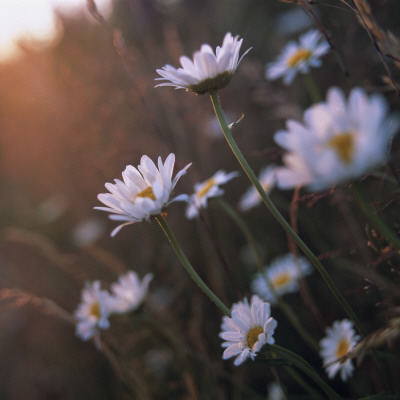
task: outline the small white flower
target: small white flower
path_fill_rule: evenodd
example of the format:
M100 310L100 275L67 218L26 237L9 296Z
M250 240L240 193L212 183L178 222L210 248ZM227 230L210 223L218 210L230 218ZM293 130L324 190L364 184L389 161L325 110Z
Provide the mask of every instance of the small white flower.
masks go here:
M308 260L303 257L295 257L290 253L283 256L276 258L270 265L266 267L263 274L257 273L254 278L251 285L252 291L257 294L262 298L272 303L276 302L276 296L281 296L287 293L297 292L299 285L299 281L301 277L311 273L312 269Z
M256 206L263 200L254 186L250 186L246 192L242 196L240 200L238 205L239 209L243 211L247 211ZM260 184L268 195L273 188L275 184L275 165L271 165L261 169L259 177Z
M293 120L286 121L287 130L278 131L274 137L275 141L287 151L283 158L285 166L277 168L276 174L278 188L287 189L305 185L310 190L321 190L329 188L341 182L352 180L360 177L386 161L390 141L399 126L399 119L388 114L388 106L384 98L379 95L368 96L360 87L352 90L347 101L339 88L331 88L328 92L326 102L319 103L306 110L304 114L304 124Z
M118 282L111 284L111 291L113 299L112 303L111 312L120 313L125 313L133 311L139 307L147 293L148 286L153 277L153 274L146 274L141 283L137 274L130 270L129 272L119 277Z
M104 233L105 227L103 220L100 220L96 218L91 218L82 221L75 226L72 233L72 240L75 245L80 246L85 246L95 242Z
M261 300L257 295L252 295L250 305L246 297L243 302L235 303L232 308L232 318L224 316L222 320L220 337L224 340L221 347L225 348L222 358L225 360L232 357L237 356L234 362L235 367L241 364L248 358L254 360L257 354L265 344L273 344L275 341L273 337L274 331L277 325L277 321L270 316L270 304Z
M200 51L196 51L193 56L193 61L184 55L180 57L181 68L176 69L170 65L166 65L161 69L157 69L157 73L163 77L155 80L165 80L166 82L161 83L156 86L173 86L177 89L185 89L200 94L215 91L224 87L228 84L233 74L244 56L250 49L245 52L239 59L239 52L243 39L239 39L239 36L232 37L231 33L227 33L224 38L222 47L217 46L215 55L212 48L207 44L202 45Z
M112 193L103 193L98 195L98 199L108 207L94 207L96 209L112 213L108 218L120 221L127 221L116 228L112 231L111 236L116 235L123 226L150 219L150 217L162 214L167 206L174 201L182 201L187 199L187 195L181 195L170 200L171 193L181 176L184 175L191 164L189 164L176 174L175 178L172 181L172 177L175 160L175 155L172 153L167 156L164 165L160 156L158 159L158 168L148 156L144 155L141 159L140 164L137 169L131 165L128 165L122 174L124 180L115 179L115 184L107 183L104 186Z
M215 197L221 196L225 193L219 186L226 183L235 177L236 177L240 174L237 172L233 172L227 173L222 170L218 170L212 177L201 183L197 183L194 187L194 193L187 198L188 206L186 212L186 216L188 219L192 219L198 216L201 208L207 208L207 199Z
M321 41L321 35L319 31L313 29L299 37L299 43L291 41L286 45L281 54L276 61L267 65L266 70L266 79L273 80L282 77L285 84L288 85L293 81L298 72L305 74L309 72L310 67L319 67L322 63L320 57L328 52L329 48L329 44L325 40Z
M276 382L272 382L272 383L268 385L268 395L267 400L286 400L286 397L280 385Z
M340 370L341 379L344 381L353 374L354 367L350 358L343 362L336 360L346 355L350 351L351 351L360 339L360 336L356 335L352 322L346 319L339 321L335 321L332 326L326 329L326 336L321 340L320 345L321 349L320 354L323 359L323 363L329 378L333 379Z
M99 329L108 329L110 325L108 318L110 313L110 307L112 300L110 294L106 291L101 289L101 285L99 281L94 281L94 282L86 284L81 294L81 302L74 314L77 319L76 330L76 335L85 341L90 339L90 338L98 336Z
M281 13L275 16L273 24L275 32L279 35L289 35L298 33L307 29L311 27L313 23L312 19L306 14L302 8L289 8L288 10ZM317 11L313 10L315 12Z

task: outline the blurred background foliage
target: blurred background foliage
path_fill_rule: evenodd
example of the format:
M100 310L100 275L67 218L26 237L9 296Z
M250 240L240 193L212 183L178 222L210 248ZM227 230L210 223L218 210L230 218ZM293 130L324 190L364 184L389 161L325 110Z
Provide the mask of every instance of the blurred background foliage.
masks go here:
M176 170L193 161L188 174L179 183L175 193L191 192L194 183L208 179L217 169L240 170L219 132L208 96L197 96L168 88L154 88L157 69L168 63L177 66L181 54L191 55L203 43L218 45L227 31L245 38L241 49L253 48L242 62L230 85L219 94L230 123L246 115L233 134L256 172L264 165L280 162L281 152L274 144L273 135L290 118L302 119L302 111L312 103L301 76L288 88L281 81L269 82L264 79L264 66L278 55L283 45L314 24L297 4L268 0L115 0L113 12L104 24L83 16L72 18L61 15L65 34L54 48L39 53L26 47L24 57L0 66L0 278L1 295L0 330L0 398L20 400L73 399L263 399L274 377L269 367L251 361L238 368L221 360L222 351L218 337L221 315L185 273L156 224L137 224L124 229L114 239L108 236L115 224L93 209L105 182L112 182L128 164L137 165L143 153L153 158L175 152L177 160ZM382 327L398 312L400 291L397 253L368 225L355 204L350 189L346 186L313 197L302 192L294 210L291 192L272 191L272 199L289 217L289 207L297 217L300 235L316 251L370 333ZM238 300L228 281L214 248L215 242L225 258L243 296L250 296L249 283L256 270L243 236L216 201L212 201L204 216L213 233L211 239L201 221L186 221L182 203L170 207L168 219L193 265L227 306ZM375 49L354 13L341 1L321 1L311 6L332 41L345 67L343 71L332 52L324 58L324 66L312 72L323 97L330 86L340 86L347 92L353 86L384 92L393 109L398 109L399 101ZM124 270L155 273L142 314L111 319L111 328L104 333L104 353L75 337L71 315L79 302L83 282L100 279L106 289ZM316 272L307 281L308 290L286 297L316 341L322 339L325 327L344 316ZM372 175L362 184L371 202L395 228L399 229L398 139L394 139L392 165ZM286 236L262 205L243 216L257 240L266 263L290 250ZM346 397L380 391L370 358L366 357L351 381L345 385L335 380L332 385ZM271 314L277 319L276 342L298 352L322 372L320 358L308 350L276 307ZM399 1L370 0L371 12L378 27L399 36ZM244 174L227 184L225 199L234 207L249 184ZM386 60L395 80L400 80L396 58L400 53L397 41L393 39ZM283 384L302 399L302 390L281 368ZM388 362L387 375L394 379L398 374L398 363ZM382 347L388 357L400 349L395 342Z

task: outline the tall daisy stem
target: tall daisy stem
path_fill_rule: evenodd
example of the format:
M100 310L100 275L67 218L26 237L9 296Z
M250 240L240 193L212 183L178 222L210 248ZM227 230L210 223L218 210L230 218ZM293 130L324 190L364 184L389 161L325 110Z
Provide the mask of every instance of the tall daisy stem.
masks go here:
M215 304L223 313L230 317L231 317L231 312L225 305L213 292L206 284L197 273L192 266L186 256L179 244L175 236L166 221L162 216L157 216L156 219L160 226L164 232L170 243L182 264L191 277L200 288Z
M343 296L319 260L309 247L303 241L292 228L273 203L265 191L236 143L226 122L217 92L212 92L210 94L213 107L223 133L232 151L246 174L260 195L263 201L274 217L286 232L295 242L307 257L314 265L324 280L330 290L351 320L352 320L362 336L366 337L366 332L352 309Z
M396 248L396 249L400 250L400 239L386 224L378 215L373 209L368 202L358 183L354 183L352 186L353 192L359 204L361 209L366 216L382 235L386 237Z
M270 345L271 350L279 356L284 358L290 361L295 366L301 370L318 385L321 389L327 395L329 399L337 400L341 400L343 398L338 394L321 378L310 364L305 360L301 357L295 353L287 349L277 345Z

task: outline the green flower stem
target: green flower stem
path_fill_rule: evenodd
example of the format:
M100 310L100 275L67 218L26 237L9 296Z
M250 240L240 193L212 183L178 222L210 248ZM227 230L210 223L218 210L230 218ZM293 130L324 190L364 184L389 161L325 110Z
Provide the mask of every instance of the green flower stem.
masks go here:
M222 198L217 198L218 203L239 227L253 251L256 259L256 262L259 273L263 276L275 297L278 305L302 338L314 351L319 352L319 346L312 336L303 328L299 320L288 304L286 304L278 294L272 284L268 280L263 270L264 264L254 238L250 230L237 212Z
M302 377L298 374L294 368L288 367L284 367L284 368L288 374L292 377L294 381L296 381L298 385L302 387L308 394L310 399L321 399L325 400L325 397L314 389L311 384L309 384L302 379Z
M295 366L304 372L308 377L314 381L329 398L329 399L340 400L343 398L333 390L317 373L314 369L308 362L298 355L289 350L284 348L277 345L270 345L271 350L279 356L284 358L290 361Z
M322 101L322 98L318 87L313 77L309 73L303 75L303 80L306 87L309 93L311 100L313 103L317 103Z
M159 224L167 237L170 243L184 267L191 277L205 294L210 298L223 313L230 317L231 317L231 312L224 304L211 290L201 278L193 268L183 251L178 242L175 236L171 230L165 219L161 216L157 216L156 219Z
M215 91L210 94L214 110L220 124L223 133L232 151L250 180L260 195L263 201L278 222L286 232L295 242L307 257L314 265L324 280L330 290L349 317L354 323L361 335L365 337L366 333L360 322L354 312L341 293L321 263L311 250L292 228L278 210L262 187L258 179L245 158L241 152L234 139L226 122L218 96Z
M400 250L400 240L398 236L393 232L371 207L367 200L358 183L354 183L352 186L353 192L359 204L361 209L370 221L377 229L380 233L388 239L396 248L396 249Z
M248 228L246 224L237 212L222 198L218 197L216 199L221 207L237 225L251 248L253 252L259 272L263 272L262 271L264 264L262 260L262 257L258 248L255 240L251 232Z

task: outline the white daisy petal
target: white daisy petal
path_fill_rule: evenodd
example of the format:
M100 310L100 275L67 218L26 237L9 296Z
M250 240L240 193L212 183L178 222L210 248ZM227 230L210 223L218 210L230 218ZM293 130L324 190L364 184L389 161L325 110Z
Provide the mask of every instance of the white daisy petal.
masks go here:
M128 221L130 222L120 225L110 235L115 236L122 227L129 224L151 219L150 217L162 214L167 205L173 201L177 201L178 197L170 201L171 193L180 177L185 174L190 165L189 164L177 173L176 177L172 180L172 175L175 161L175 157L172 152L167 158L163 164L161 158L158 159L158 168L148 156L142 156L140 164L137 169L132 166L127 166L123 173L123 182L117 179L115 180L115 184L107 183L106 187L111 193L103 193L98 195L98 199L108 207L95 207L95 209L111 213L110 218L116 220Z
M274 137L275 141L287 151L283 157L284 167L277 167L276 174L277 186L283 189L290 189L304 185L310 190L315 191L327 189L342 182L350 181L360 177L382 164L386 158L390 142L400 125L397 116L387 115L388 107L387 103L383 97L376 95L369 96L360 88L353 88L347 101L341 89L332 88L327 92L327 101L313 105L304 112L304 124L292 120L287 122L285 130L278 131Z
M277 296L281 296L287 293L291 293L298 290L298 283L301 278L309 274L312 270L311 266L307 259L303 257L295 257L290 253L277 258L268 266L264 270L263 274L257 273L253 279L251 285L252 291L261 297L261 298L274 304L277 300ZM269 315L269 309L264 313Z
M203 94L207 92L215 91L224 87L228 84L239 63L248 50L242 56L239 61L239 52L243 40L233 36L228 32L224 38L222 47L217 46L215 54L211 47L207 44L203 44L200 49L193 54L193 61L184 55L180 57L181 68L176 69L168 64L161 69L155 71L162 77L155 80L164 80L166 81L155 86L175 86L176 89L185 89L199 94Z
M342 380L344 381L353 374L354 367L350 358L344 361L339 361L337 360L349 353L354 347L360 339L360 336L356 335L352 322L346 319L339 321L335 321L332 326L326 329L326 335L320 342L320 353L329 379L333 379L339 371Z
M112 299L110 295L107 291L101 289L101 285L99 281L94 281L94 282L86 284L81 294L81 302L76 310L74 314L77 320L76 327L76 335L85 341L91 339L99 334L99 329L108 329L110 325L109 320L108 320L111 308Z
M327 53L329 49L329 45L325 40L321 40L322 36L318 30L310 30L299 38L299 43L291 41L287 44L280 55L275 62L267 64L265 75L266 79L273 80L282 77L285 84L288 85L293 81L297 73L308 73L310 67L317 67L322 64L320 57Z
M269 303L262 301L257 295L253 295L250 302L246 298L242 301L234 304L231 310L232 314L232 318L225 316L222 319L220 337L226 341L222 343L222 347L225 348L223 355L224 360L232 357L237 356L234 362L235 367L241 364L248 358L254 360L257 354L266 343L272 344L274 341L273 336L277 323L270 315L270 307Z
M207 208L208 199L216 197L223 195L224 191L218 186L226 183L235 177L239 176L238 172L233 172L227 173L223 170L219 170L211 177L205 181L194 185L194 193L187 198L188 206L186 210L186 216L188 219L192 219L198 216L201 208Z
M110 308L110 313L125 313L134 311L139 307L147 293L148 286L153 277L153 274L146 274L141 283L137 274L133 271L129 271L127 274L121 275L116 283L111 284L112 301Z

